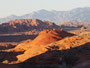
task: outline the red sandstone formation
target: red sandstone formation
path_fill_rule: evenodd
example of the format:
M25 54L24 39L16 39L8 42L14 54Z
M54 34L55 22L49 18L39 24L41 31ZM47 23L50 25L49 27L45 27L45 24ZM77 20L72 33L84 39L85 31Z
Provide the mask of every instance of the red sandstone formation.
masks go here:
M66 32L62 30L45 30L41 32L40 32L38 36L32 41L30 42L26 42L22 44L22 43L17 46L17 47L15 48L20 49L22 46L24 50L26 50L24 54L17 56L18 60L20 61L24 61L30 58L43 53L47 51L48 51L45 47L45 45L62 39L65 37L69 36L73 36L73 34ZM25 47L24 48L24 46L25 46Z

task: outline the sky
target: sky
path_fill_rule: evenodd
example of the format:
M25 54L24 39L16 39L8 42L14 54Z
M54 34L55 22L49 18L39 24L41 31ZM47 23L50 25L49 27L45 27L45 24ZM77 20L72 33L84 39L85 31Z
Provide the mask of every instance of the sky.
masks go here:
M80 8L86 7L90 7L90 0L0 0L0 18L1 18L12 15L18 15L18 16L30 13L34 11L39 11L37 10L45 9L51 11L52 10L63 11L67 11L75 8L82 7Z

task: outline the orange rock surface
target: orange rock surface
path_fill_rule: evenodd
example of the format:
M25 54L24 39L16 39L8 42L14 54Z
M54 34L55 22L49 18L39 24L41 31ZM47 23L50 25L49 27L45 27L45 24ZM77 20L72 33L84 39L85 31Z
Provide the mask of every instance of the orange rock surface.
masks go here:
M67 32L62 30L43 30L45 31L41 31L37 37L32 41L26 41L22 43L21 42L18 46L17 44L16 50L18 47L18 49L22 49L26 50L30 48L31 47L39 45L45 45L62 39L65 37L69 36L73 36L73 34Z
M24 43L24 46L22 43L17 46L16 48L19 48L25 46L23 49L27 50L23 53L25 54L19 55L17 57L19 61L24 61L28 59L29 58L33 57L37 55L39 55L47 51L47 48L46 50L45 45L59 40L63 39L63 38L68 36L72 36L73 34L66 32L62 30L45 30L41 32L40 32L38 36L31 42L29 43L30 42Z

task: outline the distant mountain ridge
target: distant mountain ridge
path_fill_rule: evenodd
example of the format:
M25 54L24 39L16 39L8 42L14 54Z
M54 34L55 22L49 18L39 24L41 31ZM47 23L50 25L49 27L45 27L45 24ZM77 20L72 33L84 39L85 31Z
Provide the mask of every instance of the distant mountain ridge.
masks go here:
M86 7L82 8L79 8L73 9L69 11L48 11L43 9L35 12L29 13L31 14L27 14L20 16L12 15L4 18L0 18L0 23L3 23L11 20L20 19L32 19L36 18L34 19L47 20L52 21L56 23L57 24L59 24L66 21L77 22L90 22L90 7Z
M49 21L44 21L37 19L20 19L16 20L12 20L5 23L2 23L0 26L0 34L6 33L10 33L21 32L36 31L41 31L47 29L60 29L60 26L57 25Z

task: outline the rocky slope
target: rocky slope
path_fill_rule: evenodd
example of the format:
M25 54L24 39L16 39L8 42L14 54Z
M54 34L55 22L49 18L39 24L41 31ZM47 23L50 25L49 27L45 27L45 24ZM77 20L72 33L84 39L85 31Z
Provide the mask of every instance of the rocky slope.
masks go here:
M30 50L25 51L25 53L21 55L17 56L18 60L22 60L21 61L26 58L30 57L32 57L28 59L22 63L21 62L22 66L28 67L32 67L33 68L33 67L37 68L40 67L38 68L42 67L47 68L47 67L56 68L54 67L61 68L59 67L64 68L80 68L80 67L82 68L89 67L90 63L89 65L90 57L89 59L90 55L90 33L83 33L81 34L76 36L68 37L59 41L54 42L50 44L48 44L44 46L43 45L37 46L33 48L28 49ZM84 64L86 65L81 65Z
M62 39L68 36L68 37L71 36L75 35L62 30L55 30L51 29L53 30L45 30L40 32L39 34L34 40L30 41L26 41L22 43L21 43L14 48L26 49L24 50L26 50L30 48L31 47L35 46L35 47L40 45L44 45L57 41ZM26 44L27 44L27 45L26 46Z
M9 59L6 58L5 60L7 60L12 61L10 60L12 59L16 59L9 63L10 64L14 64L18 65L22 68L42 68L40 67L47 68L81 68L79 67L83 68L88 67L90 64L89 65L90 57L90 32L88 32L82 33L78 35L74 35L70 33L68 33L62 30L45 30L41 32L40 32L39 36L37 36L34 40L30 41L29 40L21 43L22 44L19 44L15 49L14 47L13 53L10 54ZM26 51L22 54L19 54L18 52L21 52L17 50L22 50ZM0 56L0 58L3 58L3 56ZM7 55L8 58L8 55L6 53L4 55ZM9 50L8 52L10 53L11 51ZM67 37L67 36L71 36L72 37ZM16 52L18 53L16 54L15 54ZM4 54L0 54L2 55ZM14 55L14 58L13 56ZM86 65L83 65L84 64ZM11 57L11 59L10 58Z
M45 45L62 39L65 37L69 36L73 36L73 34L66 32L62 30L45 30L39 33L39 37L38 35L33 41L27 43L27 45L25 44L20 44L15 48L19 48L20 49L21 48L25 50L26 50L24 53L24 54L17 56L18 60L20 61L24 61L37 55L39 55L47 51L48 51L45 47ZM23 47L24 48L22 48L22 47Z
M16 56L24 52L25 51L30 52L26 50L30 49L29 50L33 52L30 54L28 54L21 58L19 58L21 56L18 56L18 57L19 61L17 62L28 60L27 59L31 57L29 56L33 57L33 55L39 55L39 53L43 53L43 49L48 50L42 47L45 47L45 45L62 39L65 37L70 36L71 36L75 35L62 30L57 30L53 29L51 30L45 30L39 33L39 34L35 39L31 41L32 40L27 40L22 42L14 48L13 49L5 50L1 50L0 52L2 56L1 56L0 60L5 61L3 60L8 60L9 64L10 62L15 63L12 61L16 61L17 59L17 57ZM7 55L6 57L4 56ZM23 58L25 59L22 59Z

